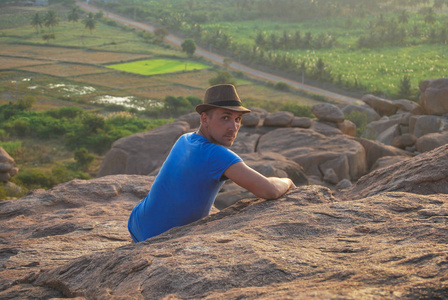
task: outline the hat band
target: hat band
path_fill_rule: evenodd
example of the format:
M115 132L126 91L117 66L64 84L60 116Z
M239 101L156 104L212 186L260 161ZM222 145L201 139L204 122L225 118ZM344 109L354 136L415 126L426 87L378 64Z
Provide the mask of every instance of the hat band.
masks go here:
M242 106L242 103L238 101L232 100L228 101L220 101L209 103L204 103L206 104L220 106Z

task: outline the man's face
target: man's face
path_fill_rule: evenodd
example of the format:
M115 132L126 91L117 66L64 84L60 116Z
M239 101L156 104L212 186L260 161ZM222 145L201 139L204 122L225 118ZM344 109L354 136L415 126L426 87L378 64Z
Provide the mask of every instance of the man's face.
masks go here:
M221 108L217 108L207 113L203 113L202 117L202 122L203 132L210 141L214 143L228 147L232 146L233 143L241 126L241 123L243 114L240 112L232 111L227 109Z

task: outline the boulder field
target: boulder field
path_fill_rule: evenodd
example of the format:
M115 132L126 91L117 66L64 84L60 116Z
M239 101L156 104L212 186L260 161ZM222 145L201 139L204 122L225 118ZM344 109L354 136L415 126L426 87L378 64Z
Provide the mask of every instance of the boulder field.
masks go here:
M220 211L215 209L209 216L189 225L171 229L165 233L138 244L132 243L126 228L127 218L131 210L148 192L155 177L139 175L112 175L90 180L75 180L59 185L48 191L38 190L20 199L0 202L0 299L7 299L221 299L445 299L448 294L448 144L362 176L353 186L346 189L332 190L322 185L302 185L290 191L278 200L268 201L256 198L244 199Z

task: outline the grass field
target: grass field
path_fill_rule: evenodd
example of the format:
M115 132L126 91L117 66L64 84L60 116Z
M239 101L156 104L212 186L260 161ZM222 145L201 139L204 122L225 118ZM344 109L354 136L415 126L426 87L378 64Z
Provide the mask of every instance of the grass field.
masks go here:
M322 34L329 35L337 41L333 48L327 49L297 50L272 50L272 54L287 55L294 61L305 62L307 67L307 71L311 72L320 57L331 72L335 83L341 82L348 90L356 83L363 86L366 92L381 94L386 97L393 97L398 91L398 85L404 76L409 76L413 91L417 95L419 83L427 79L446 77L448 73L448 48L446 44L431 43L427 40L431 30L436 29L439 33L442 27L446 27L447 10L437 11L435 24L427 24L424 20L424 15L410 11L408 24L398 24L407 30L408 36L416 27L420 32L420 37L416 38L408 37L407 44L402 46L384 47L373 49L358 49L357 42L361 35L369 35L369 28L378 22L378 16L368 15L363 18L352 16L344 18L322 18L301 22L276 22L267 20L222 22L203 24L202 31L213 33L219 31L231 36L233 43L253 47L257 34L262 33L267 37L273 32L279 37L285 32L293 35L296 31L300 31L302 38L309 31L314 38ZM388 20L397 20L397 13L389 12L382 15L384 19L383 24Z
M199 70L210 68L210 66L205 64L191 61L184 60L155 59L151 60L143 60L120 64L109 65L106 67L122 71L144 75L151 75L171 73Z

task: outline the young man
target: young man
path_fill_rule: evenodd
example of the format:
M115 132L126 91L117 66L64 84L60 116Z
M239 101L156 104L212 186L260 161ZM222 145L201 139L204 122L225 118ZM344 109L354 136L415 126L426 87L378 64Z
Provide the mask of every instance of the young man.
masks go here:
M175 144L159 172L146 198L134 208L129 218L128 225L129 232L135 242L140 242L164 232L174 227L185 225L207 216L221 187L227 178L259 197L267 199L277 199L295 185L289 178L266 177L246 165L238 155L226 148L232 145L240 128L243 115L251 111L243 106L233 85L226 84L213 86L207 89L204 99L204 104L197 105L196 110L200 115L201 124L197 132L182 135Z

